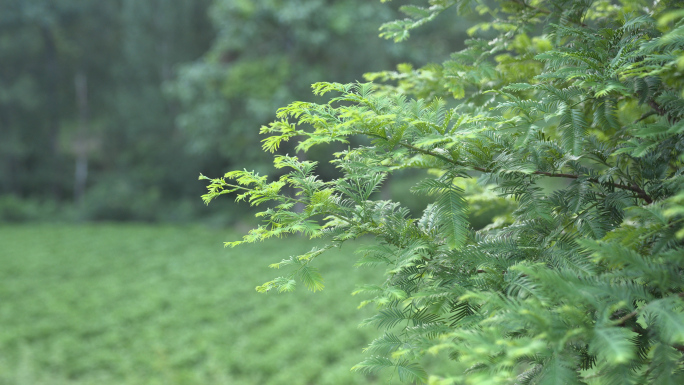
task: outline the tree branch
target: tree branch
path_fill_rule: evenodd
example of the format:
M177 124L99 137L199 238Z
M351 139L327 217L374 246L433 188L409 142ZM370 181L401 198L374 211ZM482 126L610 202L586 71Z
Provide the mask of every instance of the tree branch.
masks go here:
M634 124L636 124L641 121L657 113L656 111L650 111L645 113L641 116L641 117L634 121Z
M666 111L657 103L653 100L652 99L648 101L648 105L659 115L662 116L666 115Z
M656 113L661 116L666 116L669 122L673 123L678 121L677 116L676 114L670 113L664 108L658 104L655 100L651 99L646 103L656 112L654 113Z
M475 170L487 173L491 173L493 171L480 167L467 165L439 154L413 146L409 144L399 142L400 145L406 148L428 155L436 157L445 161L459 166L471 168ZM642 189L636 185L626 185L612 182L608 183L602 183L607 184L613 187L631 191L636 193L638 197L642 199L649 204L653 202L653 199ZM577 179L581 177L578 175L562 173L553 173L538 171L534 171L532 175L541 175L549 177L560 178ZM589 178L588 180L594 183L602 184L597 178Z
M466 164L443 155L435 153L431 151L420 148L407 143L399 142L397 144L408 149L443 160L448 163L486 173L492 173L493 171L485 168ZM629 185L611 182L601 182L596 178L588 178L588 180L594 183L608 185L617 188L634 192L637 194L637 197L642 199L648 204L652 203L653 199L641 188L635 184ZM556 178L560 178L577 179L581 177L580 175L561 173L552 173L540 171L533 171L532 175L541 175ZM389 139L381 135L361 132L357 132L357 133L389 141Z
M607 183L603 183L617 188L631 191L637 193L637 196L642 199L649 204L653 202L653 199L642 189L635 184L630 185L626 185L612 182ZM536 171L532 174L538 175L542 175L550 177L560 177L564 178L577 179L581 177L579 175L558 173L552 173ZM602 183L596 178L588 178L589 181L600 184Z
M638 315L638 310L635 310L614 321L616 325L624 326L624 323L628 320ZM684 292L682 293L678 293L676 296L680 298L684 298Z
M638 315L638 313L636 310L614 321L616 325L624 326L624 323L628 320Z

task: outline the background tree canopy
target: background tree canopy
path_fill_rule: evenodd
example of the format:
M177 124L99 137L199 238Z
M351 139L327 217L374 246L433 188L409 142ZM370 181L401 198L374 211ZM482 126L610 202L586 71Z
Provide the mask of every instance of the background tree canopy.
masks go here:
M364 72L382 70L408 60L419 65L443 59L449 52L462 47L467 23L442 23L423 32L413 43L398 46L377 38L377 24L399 17L395 8L381 2L271 1L207 0L140 1L116 0L103 4L97 1L7 0L0 5L0 158L0 219L13 221L46 218L105 220L184 221L213 215L197 198L203 189L200 183L187 183L200 172L215 173L237 164L235 160L248 161L251 167L267 170L270 162L258 149L258 127L273 119L276 108L292 100L314 100L309 91L310 83L326 80L345 82L361 79ZM214 216L220 221L234 222L244 211L225 205L228 215ZM325 151L310 156L330 157ZM434 36L448 30L448 38Z
M488 15L489 20L472 27L467 45L441 64L366 74L367 83L317 82L312 92L325 100L292 102L278 110L277 120L261 127L263 150L274 153L287 144L299 153L338 142L346 145L332 161L340 174L331 178L317 172L318 163L299 156L274 154L274 166L281 171L274 179L249 170L234 170L218 178L201 177L209 182L206 203L223 194L237 194L237 200L265 206L258 215L263 221L240 241L226 243L233 246L296 233L323 239L326 243L272 265L286 273L255 288L260 292L290 292L300 283L314 292L324 288L324 276L315 265L326 251L363 236L370 244L359 249L357 266L386 266L385 280L357 289L378 312L363 323L386 330L367 347L368 358L353 368L368 373L391 368L402 381L437 384L676 384L684 382L684 293L683 202L684 100L684 13L675 2L619 1L502 1L490 3L455 0L431 0L424 4L402 6L407 18L383 24L382 36L399 41L451 8ZM435 199L418 217L400 204L376 194L389 175L409 168L429 171L411 191ZM486 190L515 201L514 211L477 230L469 223L469 202L492 197ZM452 360L451 366L429 374L420 363L429 356L443 356Z
M0 4L0 52L2 64L0 68L0 120L1 130L0 195L4 195L0 218L21 220L43 215L54 205L45 204L38 212L32 212L29 206L12 206L16 199L62 204L75 201L80 204L79 219L153 219L161 210L160 203L180 200L197 189L177 179L178 174L194 175L198 160L183 161L184 141L175 127L175 104L165 98L160 85L174 77L177 63L195 59L207 49L213 32L205 14L209 1L108 1L36 1L8 0Z

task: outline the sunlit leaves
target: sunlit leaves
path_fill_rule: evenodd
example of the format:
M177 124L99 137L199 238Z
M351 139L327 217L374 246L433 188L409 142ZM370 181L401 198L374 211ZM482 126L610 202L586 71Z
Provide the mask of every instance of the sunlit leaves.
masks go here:
M634 333L624 328L616 327L607 327L597 326L593 332L594 336L590 344L590 352L598 356L599 359L604 360L611 364L623 364L629 362L634 356L634 347L630 339L634 337Z
M649 315L649 321L658 322L657 331L666 342L674 344L684 344L684 307L679 303L680 299L673 297L652 302L644 308L645 313Z
M322 290L324 286L323 282L323 278L316 267L305 265L299 269L297 273L297 277L303 282L306 287L312 291Z
M436 202L428 210L434 211L435 218L438 218L438 225L442 228L442 232L446 237L448 245L453 248L458 248L464 244L468 234L467 207L467 203L462 195L463 191L452 183L442 180L427 179L418 185L412 191L438 195Z
M238 185L211 179L209 197L238 189L240 197L256 204L269 199L274 206L259 214L268 223L247 236L244 242L297 233L312 237L327 236L331 246L369 234L369 244L359 249L356 266L380 266L386 269L384 282L360 286L353 294L368 297L361 305L374 304L377 312L362 323L388 330L366 349L372 356L354 368L365 373L393 368L401 379L424 382L428 377L416 362L425 354L445 354L452 360L453 384L532 384L637 383L639 375L673 382L680 368L669 348L684 343L684 321L682 304L684 256L677 234L682 222L683 103L676 88L680 76L640 66L672 59L663 57L662 46L647 43L657 33L649 16L619 16L615 8L597 9L590 1L563 1L559 4L508 1L500 10L479 6L484 13L506 17L494 40L475 39L443 64L417 70L401 64L396 72L372 73L368 78L401 84L383 87L370 83L315 83L314 93L330 98L324 104L296 102L278 111L279 122L262 129L275 138L265 142L268 151L297 133L301 150L333 142L355 143L352 137L370 141L336 153L334 163L341 175L328 182L317 179L314 164L294 157L276 157L276 167L292 170L275 182L245 171L232 174ZM391 173L407 169L429 169L429 173L411 191L434 199L416 218L402 204L378 196ZM515 210L507 208L501 220L474 232L469 223L469 202L493 191L515 203ZM267 283L259 290L289 290L291 277L314 291L322 289L322 278L311 264L321 253L315 251L308 257L295 257L275 265L293 269L290 277ZM409 6L403 9L410 18L383 26L384 36L402 40L410 30L438 15L447 6L467 3L434 0L429 7ZM615 28L597 27L587 14L612 20ZM481 189L462 189L460 180L477 177ZM542 49L526 33L545 30ZM529 71L510 72L526 61L534 62ZM444 94L447 89L465 100L457 103ZM534 25L554 21L545 29Z

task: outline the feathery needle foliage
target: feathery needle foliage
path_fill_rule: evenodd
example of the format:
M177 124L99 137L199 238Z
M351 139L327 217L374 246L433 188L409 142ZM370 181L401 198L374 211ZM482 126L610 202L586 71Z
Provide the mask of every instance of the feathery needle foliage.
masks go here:
M298 280L313 292L323 288L323 278L313 266L325 250L366 234L377 242L360 250L358 266L386 264L386 281L358 289L377 307L377 314L363 323L388 330L367 347L371 356L354 368L363 372L392 368L402 381L441 384L684 384L684 193L683 158L684 144L684 12L671 1L518 0L489 2L458 0L429 0L427 7L404 6L407 19L383 25L382 36L399 41L449 7L486 14L491 20L472 29L468 47L440 65L433 64L420 70L369 74L366 78L386 83L315 83L315 95L330 95L327 104L295 102L278 110L277 121L262 129L264 150L274 152L283 141L296 140L300 151L331 142L360 143L334 155L341 176L327 182L316 177L316 163L277 154L275 167L287 170L275 181L248 171L234 171L210 181L206 202L231 191L252 205L269 204L259 215L264 223L230 246L298 233L327 239L328 246L276 264L290 268L289 274L256 288L260 291L290 291ZM512 215L476 231L468 224L469 200L460 180L473 179L517 203ZM400 204L374 196L389 174L402 169L431 170L412 191L436 197L418 219ZM422 357L431 354L448 356L453 362L448 372L427 374L420 365ZM427 73L438 81L423 82Z

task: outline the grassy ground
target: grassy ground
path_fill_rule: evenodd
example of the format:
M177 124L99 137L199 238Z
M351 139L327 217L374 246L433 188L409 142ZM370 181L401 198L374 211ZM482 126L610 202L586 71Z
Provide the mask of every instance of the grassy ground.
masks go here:
M236 239L235 234L199 227L164 227L136 225L99 225L83 226L0 226L0 384L24 385L55 384L145 384L260 384L371 384L385 381L350 372L349 368L364 358L361 349L380 333L376 330L357 329L357 325L372 309L356 310L359 300L349 294L357 283L378 282L379 271L354 270L352 248L345 248L322 259L318 265L326 281L326 290L314 294L301 287L292 294L257 294L253 287L278 275L278 271L266 268L268 264L311 248L309 243L296 239L287 239L234 249L224 249L221 242Z

